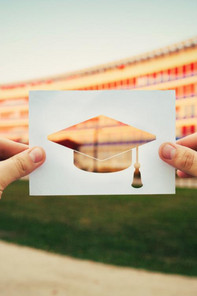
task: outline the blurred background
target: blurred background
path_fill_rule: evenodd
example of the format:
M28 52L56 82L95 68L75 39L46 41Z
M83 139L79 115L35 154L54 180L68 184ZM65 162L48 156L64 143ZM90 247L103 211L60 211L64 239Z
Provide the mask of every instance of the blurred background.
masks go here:
M138 1L126 0L72 1L66 0L0 1L0 131L0 136L28 144L28 94L30 90L82 90L125 89L165 90L172 89L176 91L176 137L180 138L197 131L197 0L168 0L142 0ZM176 196L121 196L83 197L39 197L28 199L28 181L18 181L7 188L0 206L0 239L50 251L111 264L134 267L163 272L197 276L197 225L196 218L197 202L196 179L181 180L177 179L177 192Z

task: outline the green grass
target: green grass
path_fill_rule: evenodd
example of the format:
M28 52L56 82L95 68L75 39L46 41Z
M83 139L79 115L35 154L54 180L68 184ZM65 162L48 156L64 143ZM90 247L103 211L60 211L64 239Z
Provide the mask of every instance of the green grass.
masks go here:
M7 241L68 255L80 258L93 260L117 265L134 267L163 272L197 276L197 190L178 189L176 195L162 196L107 196L59 197L28 197L28 181L19 181L14 183L6 189L0 202L0 238Z

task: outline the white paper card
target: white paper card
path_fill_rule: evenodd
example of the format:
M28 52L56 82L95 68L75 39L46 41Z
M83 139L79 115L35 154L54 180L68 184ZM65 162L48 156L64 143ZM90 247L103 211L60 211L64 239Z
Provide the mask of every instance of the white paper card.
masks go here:
M175 193L175 170L160 159L158 154L159 146L164 142L175 142L175 91L142 91L120 90L107 90L105 91L31 91L29 98L29 135L30 147L37 146L43 147L46 153L46 161L42 166L30 174L30 195L89 195L112 194L171 194ZM74 155L79 157L81 161L81 153L74 153L73 149L63 146L48 139L48 136L57 132L95 117L97 118L101 115L108 118L114 119L118 122L128 125L155 135L156 139L145 144L139 146L138 159L140 166L141 178L143 185L140 189L131 187L134 171L134 165L136 161L136 149L132 148L132 164L125 169L113 172L104 172L102 166L105 163L98 162L101 167L100 172L90 171L87 170L89 158L85 158L82 164L79 163L78 168L74 162ZM100 137L99 143L93 144L88 138L91 132L89 126L87 131L83 131L83 134L86 139L86 148L94 151L90 161L95 158L95 152L98 146L102 154L105 149L116 149L116 145L121 145L119 140L115 140L116 134L108 136L109 139L102 140L101 138L97 128L94 137ZM71 137L68 141L78 145L79 143ZM124 145L129 144L126 138ZM124 163L120 160L119 164L120 166ZM124 131L121 135L124 139ZM86 167L85 171L82 166Z

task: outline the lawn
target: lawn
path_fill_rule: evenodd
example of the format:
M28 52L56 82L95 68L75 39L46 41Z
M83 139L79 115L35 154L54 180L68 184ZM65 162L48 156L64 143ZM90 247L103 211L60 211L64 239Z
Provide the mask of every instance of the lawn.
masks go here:
M84 259L92 260L116 265L133 267L169 273L173 273L197 276L197 190L187 189L177 189L177 195L161 196L103 196L59 197L28 197L28 181L17 181L6 189L0 202L0 239L45 250Z

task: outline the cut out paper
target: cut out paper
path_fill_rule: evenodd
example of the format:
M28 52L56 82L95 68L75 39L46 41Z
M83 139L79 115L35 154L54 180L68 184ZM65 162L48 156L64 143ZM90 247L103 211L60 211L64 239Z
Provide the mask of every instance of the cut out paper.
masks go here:
M129 167L132 162L132 155L131 150L136 147L136 158L134 178L132 186L136 188L142 187L141 175L139 170L140 166L138 158L138 147L156 139L156 136L152 134L103 115L100 115L54 133L48 136L48 140L64 146L73 150L74 150L74 165L80 169L91 172L102 173L107 173L120 171Z
M165 142L175 142L175 91L105 90L93 91L38 91L30 91L29 100L29 147L42 146L46 153L46 159L43 165L30 174L30 195L68 195L88 195L159 194L170 194L175 193L175 169L161 160L158 153L160 145Z

